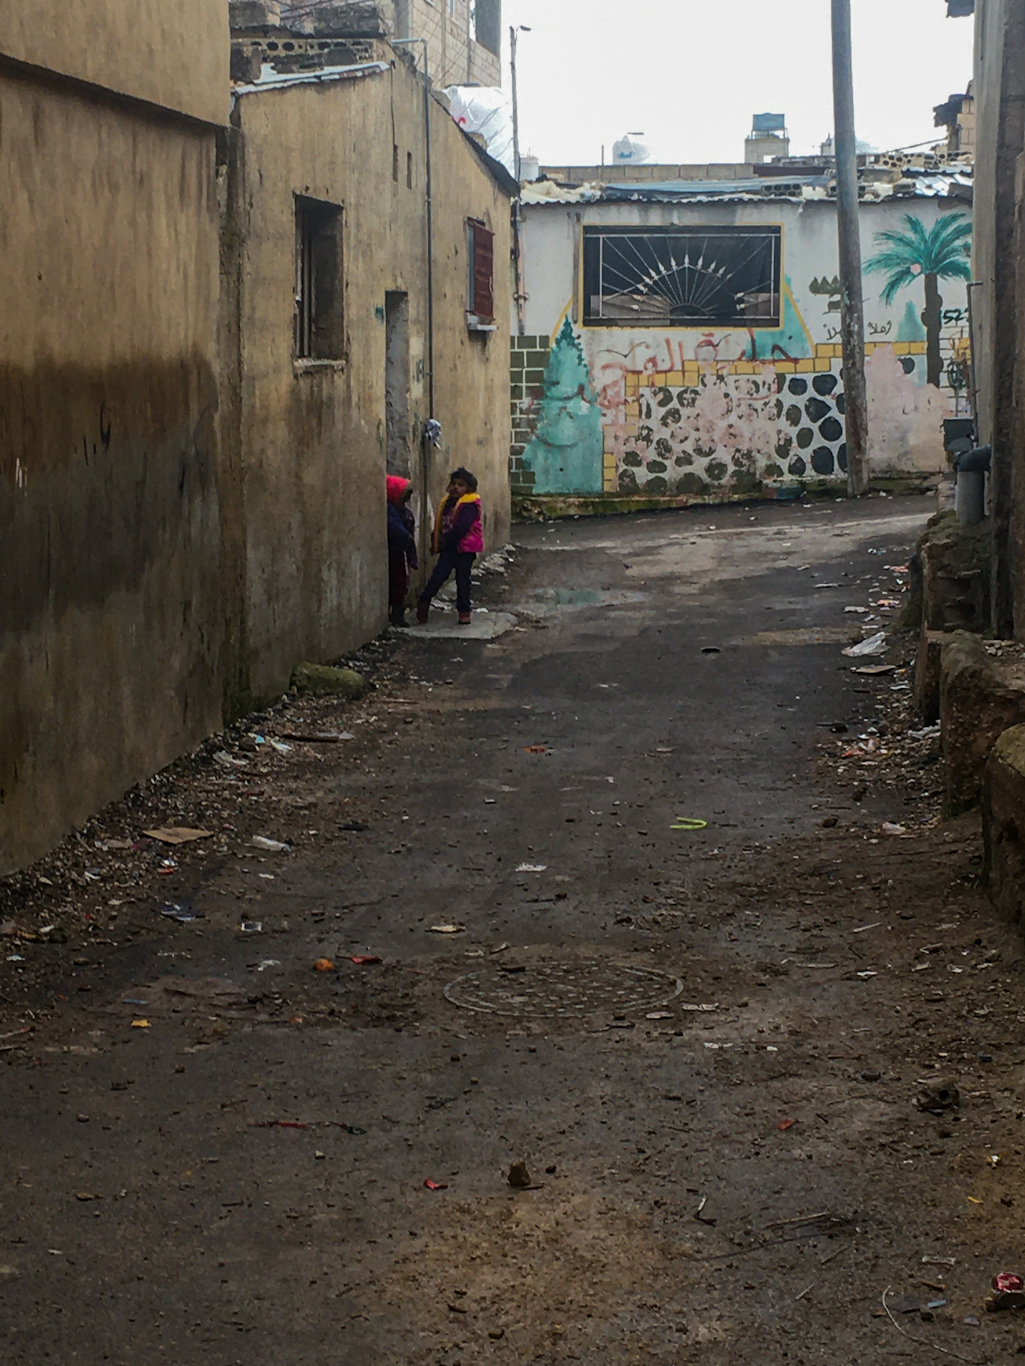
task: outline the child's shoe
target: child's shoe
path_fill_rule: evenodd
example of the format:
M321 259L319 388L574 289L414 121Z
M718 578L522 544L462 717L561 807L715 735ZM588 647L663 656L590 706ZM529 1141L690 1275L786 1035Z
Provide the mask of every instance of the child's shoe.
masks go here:
M471 612L460 612L458 615L458 623L461 625L466 625L471 624Z
M404 628L408 627L404 609L400 608L393 608L390 613L389 617L390 623L393 627Z
M420 624L426 624L429 618L430 602L419 601L417 605L417 622Z

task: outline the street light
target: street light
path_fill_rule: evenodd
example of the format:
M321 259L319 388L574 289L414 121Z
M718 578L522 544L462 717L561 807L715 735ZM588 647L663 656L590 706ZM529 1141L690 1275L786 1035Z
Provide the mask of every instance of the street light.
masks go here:
M510 68L512 91L513 145L516 188L513 219L515 277L515 296L518 336L526 334L526 317L525 306L527 297L524 289L523 270L522 232L521 167L519 139L517 71L516 62L518 32L532 32L531 27L524 25L510 26Z
M531 28L524 25L510 26L510 65L512 93L514 159L515 175L518 184L521 177L521 170L519 144L517 71L516 60L518 36L519 32L532 32Z

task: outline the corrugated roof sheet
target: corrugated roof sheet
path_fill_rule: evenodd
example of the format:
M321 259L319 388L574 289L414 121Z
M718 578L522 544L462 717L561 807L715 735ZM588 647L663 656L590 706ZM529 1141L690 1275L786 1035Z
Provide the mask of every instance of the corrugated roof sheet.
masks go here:
M529 182L521 188L524 205L563 205L597 203L644 203L777 202L781 200L797 203L833 199L831 176L806 176L764 178L729 181L694 181L567 185L552 181ZM971 198L972 175L965 170L924 173L908 167L899 183L863 181L863 202L880 202L894 198Z
M255 82L233 87L233 95L244 95L308 84L323 84L361 78L390 71L389 64L382 62L326 67L305 71L277 72L270 64L263 67L260 78Z

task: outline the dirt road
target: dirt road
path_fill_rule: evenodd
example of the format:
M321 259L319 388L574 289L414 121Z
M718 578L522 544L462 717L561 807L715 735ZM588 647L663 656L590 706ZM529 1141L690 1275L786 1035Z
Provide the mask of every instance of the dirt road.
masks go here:
M934 748L897 771L877 762L907 728L908 644L895 637L892 674L858 675L840 649L872 614L892 623L900 571L929 510L923 500L735 509L518 529L514 567L487 587L487 605L515 610L520 625L492 642L402 637L365 653L377 686L360 704L291 701L250 723L263 742L230 737L105 814L49 861L3 888L1 1141L0 1356L5 1362L278 1366L635 1363L645 1366L1008 1361L1025 1346L1018 1318L983 1308L994 1272L1022 1270L1022 949L977 888L979 841L972 818L939 824ZM176 847L140 834L162 825L210 832ZM511 1188L506 1173L524 1161L530 1187ZM278 853L252 846L253 835L289 845Z

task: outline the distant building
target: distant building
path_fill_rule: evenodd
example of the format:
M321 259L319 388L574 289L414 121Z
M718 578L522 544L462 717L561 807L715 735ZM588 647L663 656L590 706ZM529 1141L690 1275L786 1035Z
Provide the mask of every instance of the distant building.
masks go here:
M431 77L436 85L471 84L498 86L502 84L501 62L502 0L432 0L392 0L394 11L394 32L398 38L424 38L428 42Z
M934 108L934 126L947 128L946 152L951 156L966 155L974 158L976 147L976 123L974 87L971 81L965 94L952 94L946 102Z

